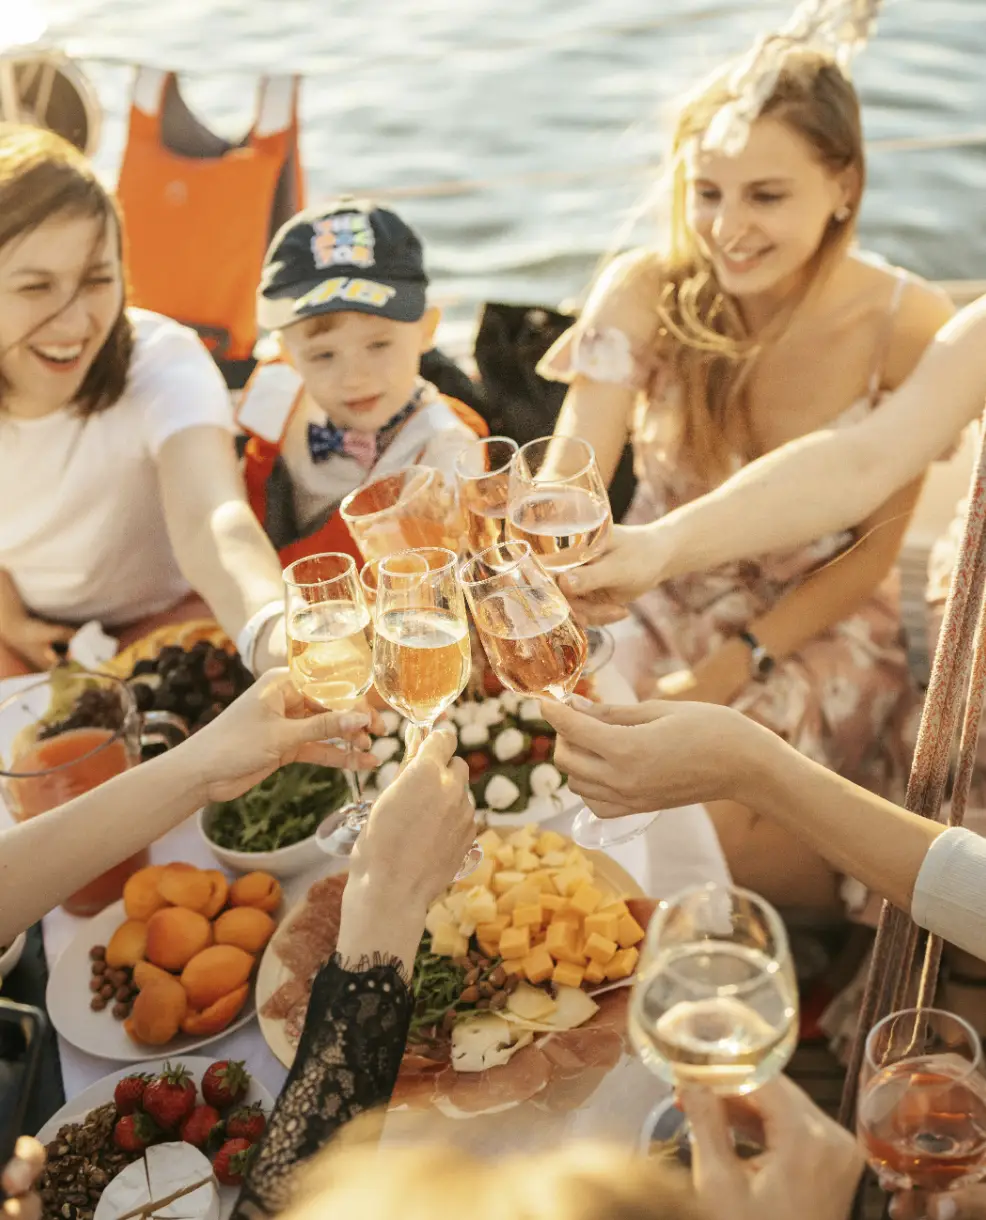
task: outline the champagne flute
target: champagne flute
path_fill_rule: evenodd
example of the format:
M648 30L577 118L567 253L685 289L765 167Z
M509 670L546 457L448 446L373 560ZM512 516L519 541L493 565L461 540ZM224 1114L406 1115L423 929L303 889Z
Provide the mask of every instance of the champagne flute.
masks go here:
M464 517L464 533L466 547L470 553L475 554L494 544L504 541L510 466L519 446L515 441L507 437L494 436L474 442L461 451L456 460L456 472L460 508Z
M550 573L564 572L597 558L604 551L613 523L608 495L597 465L592 445L580 438L554 435L530 441L520 448L511 463L508 490L507 537L528 541L535 556ZM615 649L612 635L603 628L591 627L587 630L590 646L590 659L586 672L595 672L610 660Z
M361 486L341 501L340 513L365 559L369 561L409 549L435 547L456 546L458 539L455 497L437 469L412 465L394 473L381 476Z
M465 602L456 578L456 554L444 548L432 547L406 551L384 557L376 566L377 583L374 618L373 675L377 690L386 702L418 730L415 750L429 734L440 716L453 704L465 688L471 669L471 648ZM464 860L456 880L470 874L483 858L482 848L475 842Z
M353 559L344 553L321 553L297 560L284 571L289 667L294 685L307 702L319 708L340 712L350 710L367 693L372 681L372 663L370 613L360 585ZM360 832L369 817L371 803L363 798L357 773L349 770L344 772L350 788L350 802L321 822L315 834L319 846L329 854L345 857L350 855Z
M693 1085L707 1087L722 1097L741 1098L781 1073L794 1051L798 1036L798 992L785 929L777 912L760 897L747 890L713 883L686 890L662 902L651 921L631 997L629 1026L632 1041L645 1066L667 1084L677 1087ZM675 1108L673 1097L661 1102L647 1118L641 1141L645 1150ZM686 1134L675 1112L673 1126L680 1141Z
M965 1020L939 1009L918 1008L891 1013L868 1033L861 1077L863 1083L857 1107L857 1135L869 1163L885 1190L916 1190L937 1193L950 1191L986 1177L986 1080L982 1076L983 1056L980 1038Z

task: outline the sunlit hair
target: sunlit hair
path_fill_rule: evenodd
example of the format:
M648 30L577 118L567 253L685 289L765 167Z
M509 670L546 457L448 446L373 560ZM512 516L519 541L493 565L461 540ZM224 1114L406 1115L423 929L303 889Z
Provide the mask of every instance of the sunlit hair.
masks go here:
M100 182L88 160L71 143L45 129L24 125L0 123L0 251L53 217L100 219L99 241L112 228L122 242L120 222L115 202ZM123 307L109 335L85 376L74 405L85 416L113 405L124 392L133 348L133 331ZM8 387L0 376L0 406Z
M281 1214L283 1220L325 1220L336 1215L351 1220L381 1220L387 1216L407 1220L483 1220L706 1220L685 1173L662 1162L633 1156L624 1149L597 1143L566 1144L556 1150L496 1158L479 1157L446 1144L431 1143L377 1148L349 1136L314 1161L298 1177L293 1205Z
M854 87L837 64L824 54L799 48L786 53L774 90L760 113L782 123L803 139L810 151L831 174L849 173L851 218L843 224L831 218L807 267L806 287L753 343L748 334L735 299L724 292L687 219L687 155L731 96L730 80L736 66L729 64L688 99L680 109L674 131L667 182L670 195L670 229L666 248L652 259L638 262L629 275L643 277L642 289L656 302L662 338L660 352L682 394L678 441L693 467L712 481L728 474L727 419L733 426L731 435L743 434L748 424L744 388L755 355L776 339L813 288L821 283L855 237L855 219L866 179L859 101Z

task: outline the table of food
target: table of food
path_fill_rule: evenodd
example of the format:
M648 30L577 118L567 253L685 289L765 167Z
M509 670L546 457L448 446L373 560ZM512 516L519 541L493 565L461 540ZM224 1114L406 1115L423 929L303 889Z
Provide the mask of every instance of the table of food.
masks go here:
M350 847L376 796L398 777L406 756L443 716L456 729L458 754L466 763L480 830L458 878L430 905L414 968L412 1025L383 1137L403 1140L427 1115L429 1132L514 1149L572 1134L638 1139L647 1115L667 1089L633 1052L628 1002L655 903L688 887L730 880L712 825L700 805L602 823L571 791L554 761L555 733L542 714L542 698L634 703L633 690L605 655L613 640L590 641L548 572L552 557L515 542L463 561L447 546L384 542L376 505L372 533L357 537L368 561L362 571L344 554L308 557L284 571L291 678L308 703L342 711L368 695L378 704L372 747L380 766L357 776L305 763L289 764L234 800L209 806L45 915L42 928L49 970L45 1007L57 1036L66 1103L39 1132L50 1147L44 1197L67 1220L164 1214L206 1220L228 1214L241 1175L296 1053L314 975L335 949L348 864L335 832L350 832ZM64 664L49 674L0 683L5 749L20 762L15 818L34 817L66 799L49 782L54 773L101 763L79 790L85 791L210 723L253 679L214 621L165 625L99 665ZM128 737L117 722L143 726Z

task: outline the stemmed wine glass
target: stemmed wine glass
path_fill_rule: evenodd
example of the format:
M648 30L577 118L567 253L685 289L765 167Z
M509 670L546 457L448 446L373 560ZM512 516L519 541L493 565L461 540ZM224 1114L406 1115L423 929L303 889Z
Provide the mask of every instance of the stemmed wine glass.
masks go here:
M949 1191L986 1177L986 1079L982 1076L983 1056L981 1041L969 1023L954 1015L934 1008L917 1008L892 1013L876 1024L867 1037L857 1112L857 1134L868 1161L885 1190Z
M685 890L661 903L650 923L630 1002L630 1037L647 1069L671 1086L703 1086L724 1097L742 1097L780 1074L793 1053L798 1039L798 1002L795 976L785 929L778 913L760 897L742 888L710 884ZM646 1149L675 1103L671 1097L652 1110L641 1136ZM683 1135L675 1114L676 1138Z
M318 707L337 712L349 711L367 692L373 679L370 615L352 557L342 553L320 553L297 560L284 571L289 666L294 685L306 701ZM371 803L363 798L357 773L346 770L345 775L350 788L351 801L322 822L315 833L318 845L329 854L345 857L351 855L359 833L369 817Z
M456 459L456 473L460 508L464 518L464 544L469 553L475 554L504 540L508 497L510 465L518 449L518 443L508 437L492 436L474 442L462 450Z
M471 652L467 613L462 591L456 579L456 554L443 548L428 547L385 556L376 566L376 592L372 656L374 685L385 701L418 729L417 746L429 735L439 717L452 705L465 688L471 670ZM456 879L470 874L483 858L482 848L474 842Z
M608 495L596 462L593 446L581 438L553 435L528 442L518 450L510 465L507 508L507 537L528 542L540 563L553 574L570 570L597 558L604 549L612 527L612 515ZM590 646L588 672L595 672L613 656L614 642L611 633L602 628L591 627L587 630Z
M455 546L457 542L457 523L454 491L447 484L438 470L430 467L411 465L391 474L385 474L361 486L343 499L340 506L340 513L365 560L369 561L412 548Z

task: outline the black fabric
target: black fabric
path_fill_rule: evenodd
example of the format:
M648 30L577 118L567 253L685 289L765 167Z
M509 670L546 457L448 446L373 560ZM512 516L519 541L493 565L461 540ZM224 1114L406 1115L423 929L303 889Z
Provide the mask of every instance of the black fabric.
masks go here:
M541 306L528 306L491 302L484 305L475 346L475 357L486 401L484 414L493 434L510 436L521 444L552 432L567 389L564 384L545 380L536 373L536 365L549 348L575 321L576 316ZM629 507L635 488L631 447L626 445L609 489L614 520L621 520Z
M296 1057L271 1116L267 1132L237 1201L232 1220L275 1215L290 1203L293 1176L299 1164L315 1155L342 1127L358 1115L385 1105L393 1092L406 1044L413 1003L407 983L394 961L346 969L334 956L316 976Z
M474 380L453 360L438 348L434 348L424 354L420 362L420 372L422 377L433 384L441 394L456 399L474 410L489 424L488 405L483 387L479 382Z
M61 1108L65 1100L57 1038L53 1028L49 1023L45 1036L39 1069L25 1115L25 1134L34 1134ZM2 996L6 999L36 1007L44 1011L48 972L40 922L28 930L25 948L18 966L3 982Z

